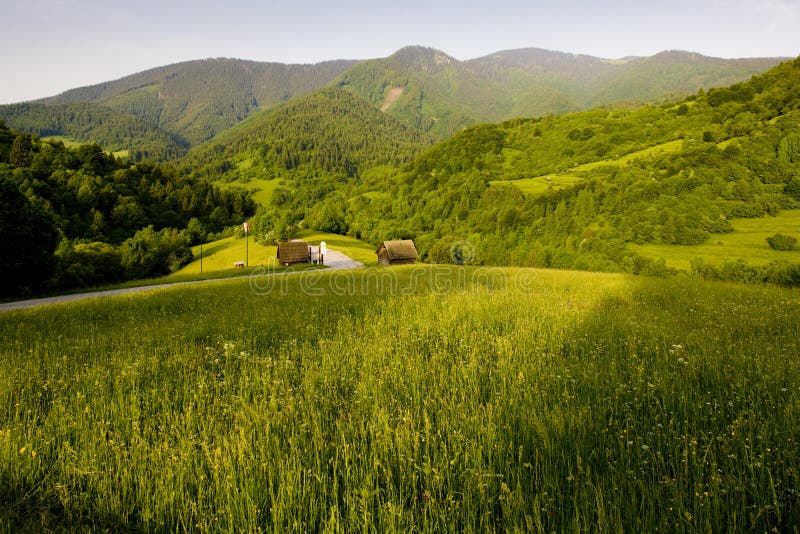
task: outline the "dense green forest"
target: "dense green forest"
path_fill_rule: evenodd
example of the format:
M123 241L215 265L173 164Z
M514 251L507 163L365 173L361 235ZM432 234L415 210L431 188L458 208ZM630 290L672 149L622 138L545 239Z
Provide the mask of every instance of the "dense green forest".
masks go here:
M379 111L365 101L341 89L329 88L304 97L299 97L266 112L261 113L247 120L195 150L181 162L183 166L197 174L218 178L221 171L228 180L245 178L282 176L295 171L321 171L353 177L374 166L388 164L398 166L408 162L425 148L432 144L431 138Z
M0 185L3 191L0 206L0 296L85 286L164 274L176 270L191 259L190 245L204 239L209 232L218 232L241 221L255 209L247 194L235 189L222 190L204 181L181 174L173 168L149 163L132 164L115 158L96 145L84 145L73 148L9 130L0 121Z
M375 243L388 238L414 238L427 261L451 261L451 244L467 239L474 249L469 261L494 265L521 265L666 274L664 263L645 259L628 250L629 243L695 244L707 240L711 234L730 231L729 218L758 217L800 206L800 97L800 60L793 60L751 80L725 88L703 91L680 102L629 110L596 110L538 119L520 119L468 128L444 143L436 145L402 168L377 170L344 182L333 177L287 181L287 187L256 218L255 226L268 235L287 235L296 223L344 233ZM738 264L717 269L697 264L696 269L707 276L800 283L800 267L778 264L756 269ZM524 192L522 184L541 185L540 192Z
M55 136L65 136L83 143L95 143L110 151L127 151L130 158L135 161L149 160L162 161L173 159L185 154L188 144L180 137L166 133L157 127L156 122L132 115L125 114L104 106L86 103L74 103L47 105L40 103L26 103L0 106L0 120L13 125L16 130L42 137Z

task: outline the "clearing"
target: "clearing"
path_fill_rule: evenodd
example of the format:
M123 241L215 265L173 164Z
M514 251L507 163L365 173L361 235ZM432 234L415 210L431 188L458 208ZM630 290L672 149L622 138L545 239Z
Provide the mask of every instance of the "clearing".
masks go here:
M734 261L740 259L751 265L764 265L777 260L783 260L793 263L800 263L800 250L788 251L772 250L765 239L777 233L787 234L800 239L800 210L786 210L773 217L731 219L734 232L726 234L713 234L705 244L688 246L674 245L631 245L630 249L642 256L655 259L664 258L669 267L689 271L691 260L700 257L708 264L716 266L726 261Z
M282 183L281 179L252 178L245 180L236 180L229 182L215 182L215 184L222 189L237 187L242 188L253 193L253 199L262 206L267 206L270 204L274 190Z
M489 183L496 186L514 185L527 195L539 195L551 189L559 189L572 186L581 181L587 173L603 166L621 166L626 165L635 160L679 152L683 145L683 140L678 139L633 152L614 160L603 160L576 166L568 171L561 173L553 173L530 178L524 178L512 180L497 180Z
M380 111L383 112L387 111L404 93L404 87L392 87L388 92L385 97L384 101L380 107Z

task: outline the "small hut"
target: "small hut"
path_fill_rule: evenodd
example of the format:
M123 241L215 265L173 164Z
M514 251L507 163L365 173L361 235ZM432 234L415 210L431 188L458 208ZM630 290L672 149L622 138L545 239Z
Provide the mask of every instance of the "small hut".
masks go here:
M290 265L300 263L310 263L310 249L308 243L301 240L293 240L291 241L278 244L277 257L280 263L284 265Z
M410 264L415 263L418 257L418 253L412 240L392 240L388 241L384 241L376 251L378 259L379 265Z

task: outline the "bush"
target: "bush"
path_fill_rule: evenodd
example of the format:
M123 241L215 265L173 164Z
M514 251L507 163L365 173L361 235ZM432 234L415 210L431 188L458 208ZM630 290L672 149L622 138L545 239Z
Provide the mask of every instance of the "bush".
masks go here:
M784 251L795 250L797 247L797 239L791 236L777 233L772 236L767 238L767 241L770 247L775 250Z
M192 255L186 235L171 228L156 232L152 226L148 226L123 243L120 248L121 252L122 264L129 278L136 279L160 276L168 274L177 270L191 261Z

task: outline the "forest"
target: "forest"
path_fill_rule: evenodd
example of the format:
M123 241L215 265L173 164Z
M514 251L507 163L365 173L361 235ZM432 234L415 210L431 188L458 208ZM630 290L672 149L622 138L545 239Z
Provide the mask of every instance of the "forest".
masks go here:
M130 279L156 276L176 270L193 258L189 246L244 220L256 206L245 192L235 189L222 189L206 181L184 175L172 167L150 163L134 163L115 158L97 145L84 145L74 148L10 130L0 123L0 185L3 191L0 212L0 296L21 295L98 285Z

